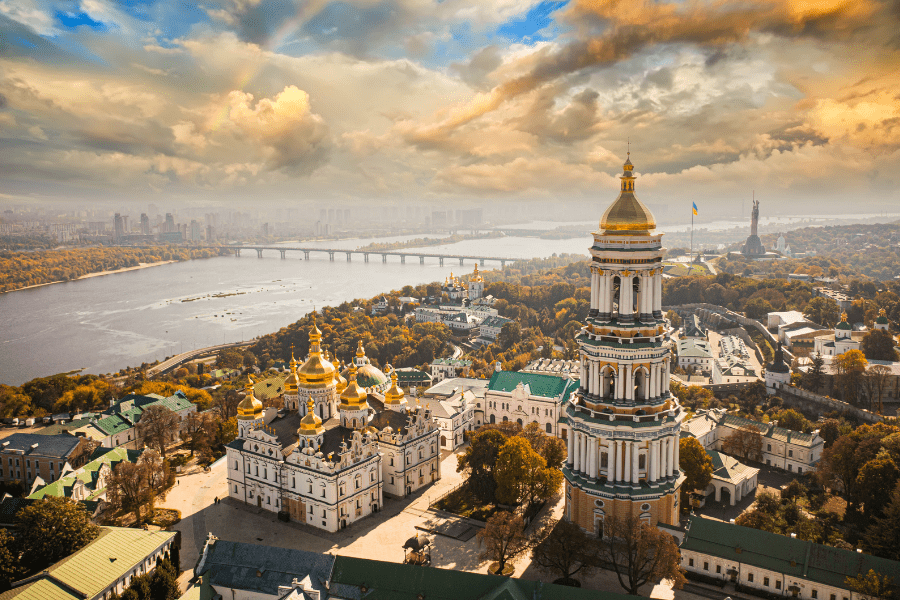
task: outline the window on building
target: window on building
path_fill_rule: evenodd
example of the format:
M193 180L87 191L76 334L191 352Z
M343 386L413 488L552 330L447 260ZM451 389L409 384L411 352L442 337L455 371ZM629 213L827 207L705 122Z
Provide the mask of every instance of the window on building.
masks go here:
M776 580L775 583L775 587L780 590L781 588L781 580Z
M721 574L721 565L716 565L716 572L717 574Z
M754 577L753 573L748 573L748 582L752 583L754 581Z
M689 566L692 567L694 566L694 560L693 558L689 558Z
M709 570L709 564L708 562L704 562L703 569L707 571Z
M769 585L769 577L764 577L763 584L764 586L768 587Z
M818 590L816 589L812 589L811 594L812 599L815 600L818 598Z
M788 457L793 457L793 450L789 450L788 455L790 456Z
M771 452L772 449L771 444L767 444L767 451Z

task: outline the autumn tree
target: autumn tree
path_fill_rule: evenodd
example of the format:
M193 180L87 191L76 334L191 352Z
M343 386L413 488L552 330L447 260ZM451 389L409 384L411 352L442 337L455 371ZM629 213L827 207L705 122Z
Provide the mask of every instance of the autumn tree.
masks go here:
M863 504L865 515L870 518L880 515L887 504L891 499L891 493L894 489L900 476L900 471L888 451L882 448L875 458L865 463L859 473L856 480L856 488L859 492L859 499Z
M840 391L842 399L855 405L858 401L858 397L863 375L866 369L867 362L862 352L858 350L850 350L834 357L832 365L835 375L835 385Z
M761 461L762 457L762 448L763 442L761 434L756 428L750 427L743 427L734 431L722 441L722 448L724 452L735 455L746 460Z
M758 380L752 382L742 389L738 397L738 405L746 412L752 415L758 407L764 404L769 396L763 382Z
M824 440L825 448L829 447L841 436L840 423L837 419L826 419L819 428L819 435Z
M686 437L680 439L679 448L679 468L687 477L681 488L683 496L692 493L696 490L701 492L705 490L712 478L713 471L712 460L700 442L695 437ZM682 506L687 505L682 497Z
M811 321L827 327L834 327L840 317L840 307L834 300L824 297L816 297L811 299L803 310L804 316Z
M548 500L559 489L563 479L562 473L557 469L547 467L546 460L534 450L525 438L517 436L508 439L501 448L494 471L494 476L497 482L496 495L498 501L508 504L531 503Z
M479 541L486 549L478 556L482 560L493 560L497 565L492 571L497 574L503 574L508 564L512 564L518 558L527 551L530 546L529 540L524 534L524 523L520 517L506 511L499 511L489 518L484 528L478 532Z
M209 431L208 422L211 420L208 415L203 413L191 412L185 417L183 431L192 457L195 451L207 444Z
M494 477L494 471L501 448L506 441L506 436L494 429L482 429L475 433L465 451L457 457L457 471L466 474L466 484L474 495L483 502L490 503L494 502L497 483Z
M891 368L885 365L871 365L865 372L863 376L863 386L870 410L876 410L880 415L883 411L883 397L885 392L889 387L892 376L892 372Z
M900 360L900 357L895 349L895 340L888 331L877 329L873 329L862 337L860 348L867 360L876 360L893 362Z
M5 529L0 529L0 593L10 588L12 582L17 580L24 574L19 563L19 553L18 546L14 537Z
M553 520L549 521L537 534L531 552L532 562L540 571L556 574L560 577L553 583L572 585L576 574L587 576L591 573L598 557L599 548L595 541L576 524L569 520Z
M565 441L559 438L548 435L543 431L537 422L532 422L525 426L521 433L518 434L527 440L533 449L537 452L545 459L547 466L552 468L561 469L566 460L567 454L567 450Z
M680 589L686 581L683 570L680 565L680 556L678 547L673 536L633 516L619 518L609 518L604 521L603 539L600 548L601 556L607 563L611 564L621 586L631 595L639 595L641 586L664 579L671 582L674 589Z
M173 411L164 406L156 404L150 406L143 412L137 425L138 433L142 443L155 449L165 458L167 445L178 434L179 418Z
M894 585L893 578L875 572L871 569L865 574L860 573L854 577L847 577L845 581L849 588L855 592L861 600L890 600L894 597L896 589Z
M70 498L49 496L25 507L17 513L16 518L20 533L19 537L21 548L21 564L30 572L37 571L66 557L86 545L97 537L100 531L98 527L92 523L85 508Z
M141 510L148 505L152 505L157 495L164 491L168 478L168 466L154 450L145 450L135 463L122 461L114 467L107 482L107 498L111 505L119 510L133 513L137 526L142 522Z
M218 411L220 417L224 420L228 420L237 416L237 407L242 398L241 394L236 389L228 389L223 392L217 394L214 400L213 404Z

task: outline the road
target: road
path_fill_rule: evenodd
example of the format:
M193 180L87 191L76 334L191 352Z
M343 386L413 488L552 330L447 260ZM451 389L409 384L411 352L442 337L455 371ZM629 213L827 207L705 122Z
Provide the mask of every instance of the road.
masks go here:
M229 343L193 350L176 355L159 364L149 368L146 371L146 377L151 378L163 373L195 358L215 353L223 349L248 346L255 342L251 341Z

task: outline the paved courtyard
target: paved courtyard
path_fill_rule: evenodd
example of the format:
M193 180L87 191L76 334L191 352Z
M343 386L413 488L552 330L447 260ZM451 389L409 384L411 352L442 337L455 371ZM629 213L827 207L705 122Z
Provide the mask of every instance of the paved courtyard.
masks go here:
M462 475L456 472L456 454L446 453L441 462L442 478L436 484L406 499L386 498L383 510L339 532L332 534L299 523L278 521L276 514L226 498L226 481L227 471L225 461L218 461L208 472L200 471L178 476L178 483L160 505L181 510L183 519L173 528L182 532L181 563L186 572L181 579L183 585L190 577L209 532L221 539L393 562L402 562L404 558L403 543L429 522L442 518L439 514L427 510L432 500L462 482ZM432 567L487 573L488 563L477 558L482 550L476 536L464 541L441 535L429 534L432 541ZM643 587L640 594L663 600L707 600L719 590L699 594L688 591L674 591L664 581L661 585ZM598 570L589 577L578 576L585 588L624 593L613 571ZM515 577L530 580L552 581L554 577L543 574L530 564L530 558L525 556L516 563ZM538 519L561 518L564 506L561 493L555 501L547 504ZM225 499L218 503L213 502L216 497Z

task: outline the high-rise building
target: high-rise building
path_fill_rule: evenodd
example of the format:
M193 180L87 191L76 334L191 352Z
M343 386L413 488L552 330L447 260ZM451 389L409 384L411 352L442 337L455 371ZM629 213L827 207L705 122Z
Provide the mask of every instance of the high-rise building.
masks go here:
M170 213L166 213L165 217L165 221L163 225L163 232L173 232L178 231L178 228L176 227L173 215Z
M149 216L145 213L142 213L140 217L140 230L142 235L148 235L151 233Z
M189 235L188 239L191 241L200 241L202 236L201 234L202 230L200 223L196 220L192 219L189 226Z
M632 516L652 524L678 524L679 490L684 480L679 467L679 441L684 412L669 388L671 358L662 313L662 233L655 231L655 218L634 194L635 177L630 159L624 164L619 197L605 212L591 248L591 300L588 320L576 338L581 353L580 387L566 409L568 456L564 471L565 479L566 517L588 531L602 536L604 520Z
M125 233L125 221L120 213L115 213L114 218L114 225L113 242L119 242L124 237Z

